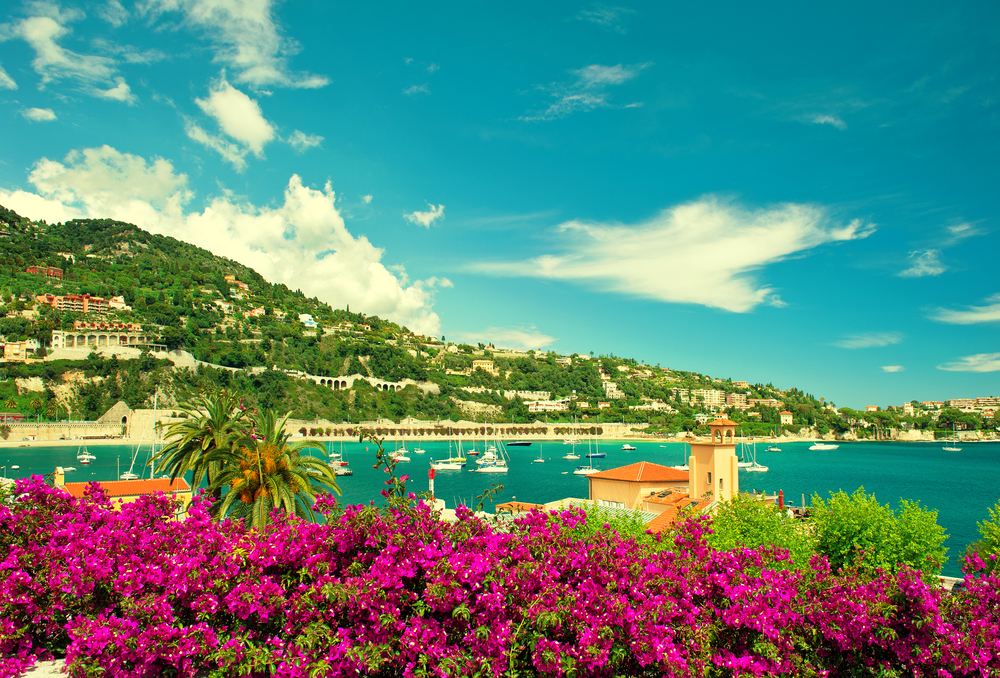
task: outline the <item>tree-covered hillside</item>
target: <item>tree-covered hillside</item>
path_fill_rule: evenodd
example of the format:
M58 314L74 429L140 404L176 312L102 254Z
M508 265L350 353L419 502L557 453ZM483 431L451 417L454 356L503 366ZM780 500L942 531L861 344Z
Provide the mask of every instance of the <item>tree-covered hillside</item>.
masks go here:
M79 219L57 224L30 221L0 205L0 338L5 342L29 341L36 359L47 357L53 330L71 330L77 322L134 322L170 350L181 349L215 368L176 369L171 362L146 356L140 366L124 357L92 354L85 360L50 360L28 364L6 362L0 374L0 404L40 419L55 417L94 418L121 398L133 407L149 406L156 390L169 402L177 402L208 386L237 387L262 405L292 412L295 418L361 421L382 418L533 420L594 422L620 421L650 424L650 430L676 433L700 429L706 420L724 412L751 435L811 426L820 432L877 431L908 424L925 428L939 425L927 412L908 419L894 412L845 417L826 402L798 389L734 381L608 355L559 355L553 352L504 350L490 345L455 344L433 337L422 337L394 323L350 309L336 309L297 290L270 283L251 268L173 238L151 234L131 224L105 219ZM62 311L35 300L38 295L74 295L119 299L118 307L100 315ZM361 375L349 389L337 390L300 377L304 374L327 378ZM562 401L564 409L532 413L532 401ZM38 392L18 385L27 377L41 377L46 390ZM380 390L363 379L410 384L400 389ZM61 279L27 271L31 267L54 267L62 270ZM780 411L791 412L792 424L781 427Z

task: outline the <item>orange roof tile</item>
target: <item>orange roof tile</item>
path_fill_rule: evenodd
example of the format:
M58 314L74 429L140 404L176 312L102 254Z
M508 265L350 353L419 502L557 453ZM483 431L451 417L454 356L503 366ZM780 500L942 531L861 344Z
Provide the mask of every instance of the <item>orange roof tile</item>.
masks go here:
M675 507L671 507L647 523L647 528L654 533L659 533L669 528L673 524L677 517L679 510Z
M709 426L718 425L732 426L736 426L736 422L730 420L726 418L722 417L722 418L716 420L709 423Z
M150 479L107 481L99 481L98 483L110 497L134 496L161 492L165 493L190 491L190 485L182 478L178 478L172 481L168 479ZM89 483L83 482L65 483L63 488L74 497L83 497Z
M687 472L644 461L590 475L591 479L605 479L632 482L664 482L687 481L689 477Z

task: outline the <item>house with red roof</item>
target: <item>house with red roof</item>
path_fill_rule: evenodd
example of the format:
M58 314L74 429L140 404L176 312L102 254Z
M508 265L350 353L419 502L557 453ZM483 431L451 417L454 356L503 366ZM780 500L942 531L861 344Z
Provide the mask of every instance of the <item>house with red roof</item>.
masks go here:
M173 498L179 502L177 517L184 515L193 497L192 489L185 479L154 478L147 479L100 481L95 482L108 494L109 498L122 504L136 501L142 496L160 493ZM65 474L62 467L57 467L55 471L55 486L64 490L74 497L81 498L85 495L90 482L65 482Z

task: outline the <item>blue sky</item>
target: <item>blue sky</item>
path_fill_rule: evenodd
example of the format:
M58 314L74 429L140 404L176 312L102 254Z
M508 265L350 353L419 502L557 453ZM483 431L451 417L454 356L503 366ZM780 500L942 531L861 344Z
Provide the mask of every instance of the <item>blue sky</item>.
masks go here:
M764 9L741 3L403 3L342 3L211 0L108 1L91 3L23 3L0 19L0 96L5 134L0 139L0 203L33 218L112 217L193 242L330 303L388 317L417 331L469 342L633 357L654 364L809 391L845 406L1000 394L1000 283L996 276L1000 44L1000 7L994 3L774 4Z

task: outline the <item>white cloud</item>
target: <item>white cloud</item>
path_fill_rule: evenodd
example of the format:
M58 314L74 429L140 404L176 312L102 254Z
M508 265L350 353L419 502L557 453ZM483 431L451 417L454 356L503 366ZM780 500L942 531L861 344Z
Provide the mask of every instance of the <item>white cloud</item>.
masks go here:
M369 194L361 196L361 199L364 204L369 204L373 201L373 196Z
M814 114L809 120L814 123L819 124L826 124L831 125L839 129L843 130L847 128L847 124L839 117L835 115L825 114Z
M430 209L424 212L416 211L409 213L403 215L406 220L412 223L421 225L429 229L433 222L443 217L445 206L439 205L435 206L427 202Z
M433 73L439 70L440 70L440 65L436 63L432 63L426 67L427 72L429 73Z
M129 13L119 0L108 0L105 4L98 8L97 12L99 16L114 27L117 28L126 23L130 17Z
M26 119L37 122L44 121L53 121L57 119L57 115L50 109L30 108L21 111L21 115Z
M384 252L362 236L353 237L336 207L335 196L329 184L321 191L304 186L297 174L290 177L281 206L260 208L227 192L211 201L201 212L184 211L192 196L185 175L176 173L168 159L147 160L106 147L71 152L63 161L38 160L28 177L37 192L0 190L0 203L30 218L60 221L76 217L111 218L133 223L153 232L176 237L252 267L269 280L320 298L336 307L350 306L403 323L418 332L434 335L439 333L440 320L432 308L435 288L448 286L442 278L408 283L403 272L395 276L381 261Z
M186 132L190 138L216 151L238 171L242 172L246 167L246 155L251 152L258 158L263 157L264 146L276 137L275 128L264 117L257 101L233 87L224 78L215 84L206 99L194 99L203 112L214 119L222 132L234 141L229 141L221 136L211 134L195 122L187 120ZM296 141L294 133L290 142L294 146ZM309 139L303 133L304 141Z
M525 350L542 348L553 343L556 339L540 332L533 326L525 328L509 328L489 327L479 332L456 332L451 335L453 339L461 343L476 344L480 342L493 345L498 348L519 349Z
M901 372L905 370L904 366L896 365L890 365L888 366L882 366L882 369L884 372L891 373Z
M310 148L315 147L320 145L324 139L324 136L307 134L296 129L289 137L287 141L297 152L301 153Z
M915 251L910 253L909 256L913 263L909 268L904 270L897 274L899 277L916 277L937 276L947 270L947 267L942 264L939 258L939 250L933 249L922 251Z
M104 38L96 38L91 41L95 47L104 53L117 56L121 56L126 62L136 64L149 64L164 60L168 57L165 53L156 49L151 49L141 50L131 45L124 45L118 44Z
M895 333L881 332L883 333L864 333L849 335L832 345L842 348L855 349L877 347L882 347L897 344L901 342L903 338L901 334Z
M616 32L620 34L625 34L626 30L623 24L624 18L631 14L635 14L635 10L623 7L609 6L597 3L589 8L581 11L575 19L596 24L602 27Z
M1000 321L1000 294L995 294L985 299L988 305L980 306L971 306L964 310L939 309L931 317L935 320L951 324L967 325Z
M134 99L128 92L128 87L118 75L115 60L104 56L78 54L61 46L58 42L72 31L65 25L83 17L83 13L72 9L64 10L50 3L37 2L30 5L30 9L37 14L0 27L0 32L6 37L18 37L27 42L35 51L35 57L32 63L34 69L41 77L42 85L64 79L74 80L79 83L86 92L94 96L115 99L131 103ZM116 83L110 90L102 89ZM118 96L110 96L108 92L115 92Z
M15 90L18 88L16 83L0 65L0 89L6 89Z
M219 153L224 159L231 164L237 172L243 172L247 166L245 157L247 153L246 149L219 136L211 134L195 123L187 121L185 127L186 134L192 139Z
M609 86L622 84L634 78L652 63L644 63L632 66L607 66L595 64L571 72L576 78L569 83L555 83L539 88L551 95L556 100L544 110L521 117L523 121L545 121L564 117L573 113L590 111L597 108L612 107L606 91ZM632 103L624 107L632 108L640 104Z
M948 226L947 230L950 236L946 244L951 245L961 241L967 238L976 236L982 234L982 231L976 228L971 224L963 222L963 223Z
M407 88L403 90L404 94L412 96L420 94L429 94L430 92L429 87L426 83L421 85L414 85Z
M1000 353L987 353L985 354L978 354L962 357L957 361L943 364L938 366L938 369L946 371L975 372L979 373L996 372L1000 371Z
M473 264L474 270L501 275L559 279L588 284L616 292L669 302L697 304L744 313L763 303L778 305L782 303L771 286L757 284L752 271L827 243L865 238L874 231L874 226L855 220L844 226L835 225L823 207L791 203L755 211L710 196L666 210L646 221L633 225L589 223L570 221L559 226L555 234L561 239L562 253L544 255L527 261Z
M215 45L215 61L225 64L236 73L235 81L257 88L271 85L298 88L318 88L328 84L330 79L315 74L290 72L287 59L301 50L297 42L281 34L273 19L274 0L144 0L138 10L155 18L163 14L178 12L184 16L184 24Z
M106 90L95 90L94 95L102 98L119 101L132 105L137 101L137 97L132 92L123 77L115 77L116 86Z
M223 132L246 147L259 158L263 156L263 147L275 137L275 131L272 125L264 118L257 101L233 87L223 78L215 85L207 99L195 99L195 103L208 115L214 118Z

